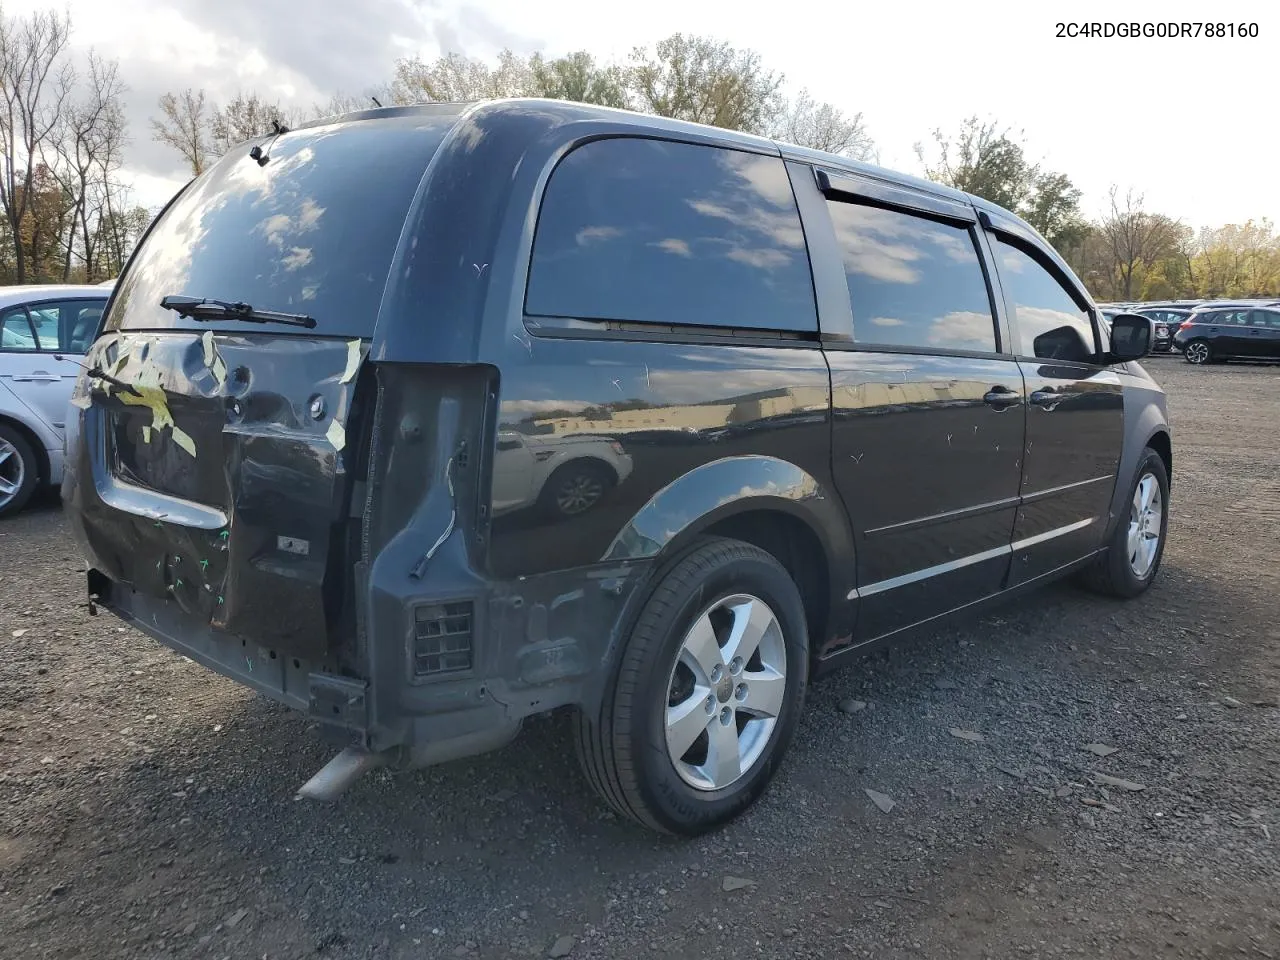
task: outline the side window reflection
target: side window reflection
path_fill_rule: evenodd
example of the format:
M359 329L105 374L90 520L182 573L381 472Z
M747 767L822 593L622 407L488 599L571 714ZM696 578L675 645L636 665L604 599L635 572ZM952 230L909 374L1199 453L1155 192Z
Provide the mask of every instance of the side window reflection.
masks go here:
M1021 249L997 237L995 245L1003 285L1014 303L1015 320L1021 337L1023 353L1031 347L1036 358L1073 362L1093 362L1098 354L1094 334L1088 312L1080 307L1059 281L1031 256Z

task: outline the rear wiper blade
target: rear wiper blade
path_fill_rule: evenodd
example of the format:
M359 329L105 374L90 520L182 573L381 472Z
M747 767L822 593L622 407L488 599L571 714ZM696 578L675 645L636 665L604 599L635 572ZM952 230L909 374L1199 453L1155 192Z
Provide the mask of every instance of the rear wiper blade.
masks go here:
M274 323L312 328L316 327L316 321L311 316L260 310L245 302L231 302L207 298L198 298L179 296L166 296L159 302L162 308L176 312L181 316L199 321L234 320L247 322Z

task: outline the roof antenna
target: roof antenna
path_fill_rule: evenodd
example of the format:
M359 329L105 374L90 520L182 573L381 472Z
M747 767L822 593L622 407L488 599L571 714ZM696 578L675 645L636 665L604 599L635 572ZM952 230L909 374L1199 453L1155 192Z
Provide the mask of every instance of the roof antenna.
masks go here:
M259 166L265 166L269 159L269 150L274 146L275 140L285 133L289 132L289 128L281 123L278 119L273 117L271 123L273 130L273 135L271 141L265 149L260 145L253 146L249 152L249 157L257 162Z
M376 97L377 96L371 96L371 99L375 106L382 109L382 105Z

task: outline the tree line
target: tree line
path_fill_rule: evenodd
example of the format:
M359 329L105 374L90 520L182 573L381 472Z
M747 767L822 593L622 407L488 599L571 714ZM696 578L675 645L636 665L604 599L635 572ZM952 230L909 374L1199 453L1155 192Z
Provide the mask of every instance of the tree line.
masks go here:
M875 159L877 150L860 112L850 115L804 91L787 97L783 75L768 68L757 53L712 38L675 34L649 48L636 48L624 63L604 63L585 50L554 58L503 51L493 63L452 52L430 61L411 56L397 61L390 81L359 96L341 95L304 109L243 93L219 107L198 90L164 95L152 125L155 138L177 149L195 175L232 144L270 131L273 120L286 125L374 105L530 96L572 100L622 108L748 132L862 160ZM1111 191L1108 213L1091 221L1080 212L1081 192L1065 173L1048 169L1029 158L1021 132L973 116L948 131L937 129L914 149L927 178L985 198L1016 212L1050 240L1099 300L1280 295L1280 237L1268 219L1195 231L1171 215L1146 210L1141 193Z
M104 60L92 52L74 59L69 48L71 25L68 15L48 11L17 18L0 16L0 283L96 281L115 276L150 219L148 211L132 202L129 189L120 176L127 136L123 105L125 90L116 62Z
M929 178L996 202L1020 214L1056 247L1098 301L1280 296L1280 236L1269 219L1195 230L1173 216L1146 209L1142 193L1111 187L1106 213L1093 221L1080 216L1080 192L1065 175L1045 170L1028 160L1020 134L971 116L952 132L934 131L930 147L918 143L915 148Z
M166 93L157 103L149 135L176 150L193 176L235 144L297 123L380 104L533 96L582 101L744 131L862 160L875 160L876 147L861 113L849 114L803 90L793 93L758 53L709 37L675 34L650 47L636 47L623 62L605 62L583 50L556 57L503 51L493 62L451 53L428 61L412 56L397 61L385 82L357 94L338 93L322 104L281 103L248 90L219 105L199 88ZM72 56L69 15L39 11L23 17L0 18L0 282L95 281L117 275L153 214L133 201L120 173L130 138L122 105L127 92L116 63L93 54ZM972 116L951 130L936 130L914 148L926 177L986 198L1020 214L1056 246L1099 300L1280 295L1280 237L1268 219L1194 231L1172 215L1146 210L1141 193L1111 191L1108 213L1091 221L1080 213L1081 192L1066 174L1048 169L1029 158L1021 133Z

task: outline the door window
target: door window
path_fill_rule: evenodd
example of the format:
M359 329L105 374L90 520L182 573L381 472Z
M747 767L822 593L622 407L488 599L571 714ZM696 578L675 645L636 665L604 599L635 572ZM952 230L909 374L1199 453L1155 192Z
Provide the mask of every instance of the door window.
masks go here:
M994 238L1002 283L1014 309L1014 319L1020 332L1022 352L1043 359L1078 362L1095 362L1099 351L1090 315L1057 279L1031 255L1001 238Z
M994 353L998 350L993 312L985 276L971 230L904 211L841 201L827 202L841 253L854 317L855 341L865 344L917 348L923 351L958 350Z

